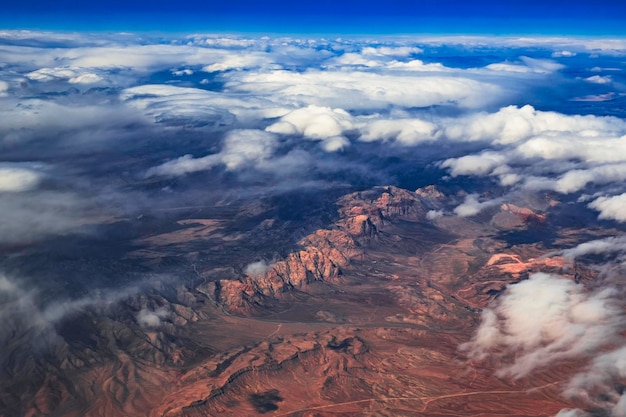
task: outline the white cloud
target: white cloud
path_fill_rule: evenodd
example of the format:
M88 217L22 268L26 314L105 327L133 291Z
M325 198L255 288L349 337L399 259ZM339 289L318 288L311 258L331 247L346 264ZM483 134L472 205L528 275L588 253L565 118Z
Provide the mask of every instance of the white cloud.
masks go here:
M228 38L223 37L218 38L209 38L204 40L205 44L211 47L232 49L230 48L247 48L257 45L258 41L254 39Z
M590 414L578 409L564 409L558 412L555 417L591 417L591 415Z
M590 183L601 184L605 184L613 182L626 181L626 163L608 164L595 167L588 169L576 169L568 171L555 181L554 189L562 194L570 193L582 190Z
M266 54L250 53L245 54L239 54L227 55L223 57L217 62L212 63L203 67L202 70L206 72L212 72L232 70L237 70L260 67L261 66L271 66L272 69L277 69L281 66L272 63L271 57Z
M313 104L318 106L348 109L359 109L384 108L390 105L404 107L422 107L451 104L467 108L479 107L492 102L500 98L502 91L497 85L461 77L447 77L439 75L399 75L383 74L361 71L323 71L311 70L301 73L285 70L266 72L246 72L234 77L226 84L227 90L244 92L271 97L273 101L287 103L297 103L302 106Z
M386 46L381 46L377 47L364 47L361 52L363 55L378 56L404 57L416 54L420 54L424 52L423 49L417 47L401 46L392 47Z
M488 356L495 356L505 361L497 373L501 376L509 376L519 378L529 374L534 370L554 363L560 360L587 356L593 351L620 340L619 334L624 329L625 319L619 294L613 289L602 289L592 292L587 291L583 286L561 276L535 272L528 280L509 286L503 296L498 299L491 308L483 310L482 323L470 342L462 346L473 359L481 360Z
M551 54L552 58L568 57L572 57L578 55L574 52L566 50L561 50L563 51L556 51Z
M264 129L269 132L281 134L302 135L306 138L321 140L339 136L345 132L354 128L354 122L352 117L349 113L342 109L332 109L329 107L323 107L312 105L289 112L279 119L280 120Z
M550 60L538 59L522 56L524 57L520 57L520 62L516 63L505 62L492 64L487 65L485 68L489 70L502 72L523 73L548 74L552 73L564 68L563 65Z
M27 168L21 167L17 164L0 164L0 193L5 192L18 192L32 190L38 185L42 178L42 174L35 170Z
M54 68L42 68L24 75L30 80L43 82L54 81L66 81L73 84L91 84L100 82L104 80L103 77L84 68L74 67L58 67Z
M189 75L193 75L195 71L189 68L184 68L186 69L177 70L173 70L171 71L173 75L178 76Z
M69 104L63 104L41 99L25 99L16 100L10 98L4 106L0 106L0 144L13 145L29 141L35 138L42 139L42 136L48 142L55 138L66 143L74 142L78 146L78 141L94 143L103 138L109 143L116 138L121 128L130 123L139 124L142 120L141 115L134 111L109 103L98 104L88 103L82 103L78 100Z
M470 217L478 214L484 209L498 205L501 203L502 199L497 198L497 199L486 200L481 202L476 194L470 194L465 197L464 202L455 208L454 211L455 214L460 217Z
M278 104L263 97L244 97L234 94L218 93L196 88L179 87L168 85L154 85L150 84L126 89L121 92L120 99L129 106L139 110L149 117L158 122L187 122L193 124L197 122L215 125L232 125L237 120L243 123L258 123L259 119L281 117L293 108Z
M441 217L443 217L444 213L442 210L429 210L426 214L426 218L431 221Z
M364 123L361 128L361 135L359 139L366 142L379 141L379 140L386 141L394 139L401 144L409 146L437 140L439 136L438 128L435 124L425 121L417 119L380 119L378 120L372 120Z
M224 139L221 152L198 158L188 155L169 161L148 170L146 176L178 176L200 171L207 170L219 165L224 165L227 170L235 170L257 166L271 157L277 145L277 137L273 134L258 130L233 130L228 133Z
M8 83L4 81L0 81L0 97L3 97L8 95L9 84Z
M605 76L595 75L585 78L584 80L591 83L598 84L611 84L612 82L612 77L610 76Z
M556 133L573 134L580 135L587 140L594 136L617 134L621 132L626 132L626 122L620 119L612 117L582 116L570 116L553 112L538 111L528 104L520 108L513 106L507 106L494 113L478 113L456 119L444 121L446 125L445 132L450 139L465 141L488 141L494 144L512 144L539 136L552 136Z
M441 125L442 136L453 141L483 142L487 149L479 153L445 160L440 166L449 169L451 175L498 176L501 185L520 187L527 190L552 190L562 193L580 192L590 185L601 186L611 185L613 193L626 178L626 121L615 117L582 116L539 111L530 106L519 108L510 105L494 113L476 113L456 119L436 121ZM602 218L625 219L619 212L620 199L611 200L607 197L602 197L589 206L600 211Z
M626 222L626 193L623 194L609 197L600 197L596 199L588 205L591 208L600 212L598 217L601 219L606 219L615 220L621 222Z
M617 237L611 237L582 243L573 248L561 251L563 255L569 258L575 258L590 254L598 254L618 252L626 252L626 236L621 236Z
M139 311L136 316L136 319L139 325L146 328L154 328L160 326L162 320L168 317L171 313L164 307L160 307L153 311L149 309L145 308Z
M267 263L263 260L253 262L247 265L244 269L244 273L249 276L258 276L262 275L272 267L272 265Z
M588 369L578 374L568 383L565 394L569 397L584 401L591 406L609 411L609 415L613 417L626 417L626 394L620 392L616 389L626 375L626 345L611 351L601 354L594 359Z
M469 155L457 158L450 158L441 163L441 168L450 168L450 172L452 176L467 175L488 175L496 168L505 164L507 160L507 157L501 154L487 151L476 155Z
M384 65L384 61L367 57L357 53L346 53L338 57L332 59L326 63L327 66L334 67L347 67L352 66L359 67L357 66L368 67L380 67Z

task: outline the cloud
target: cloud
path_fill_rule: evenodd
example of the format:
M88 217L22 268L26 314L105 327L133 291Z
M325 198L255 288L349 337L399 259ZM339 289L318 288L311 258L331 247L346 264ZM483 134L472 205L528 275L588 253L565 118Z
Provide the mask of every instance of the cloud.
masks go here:
M227 170L235 170L253 167L271 157L278 144L277 138L274 134L258 130L232 130L224 137L222 149L219 153L196 158L190 155L185 155L152 168L147 171L146 176L179 176L199 171L208 170L219 165L224 165Z
M149 309L145 308L139 311L136 316L136 319L139 325L146 328L154 328L160 326L161 320L167 318L170 314L169 310L164 307L160 307L153 311Z
M470 194L465 197L464 202L455 208L454 211L455 214L460 217L470 217L478 214L484 209L498 205L503 201L499 198L483 201L481 202L476 194Z
M0 145L15 147L37 140L45 147L62 143L74 149L84 149L85 146L106 143L115 143L116 139L125 137L123 132L128 125L133 125L137 130L145 121L139 113L129 108L123 108L112 103L95 104L89 101L84 102L79 98L69 103L59 103L48 100L41 99L24 98L24 99L8 99L4 105L0 105L0 119L4 120L0 126ZM31 154L37 154L38 148L31 148Z
M8 83L4 81L0 81L0 97L4 97L8 95L9 85Z
M103 81L103 77L84 68L72 67L57 68L42 68L24 75L29 79L35 81L44 82L61 80L62 81L66 81L72 84L91 84Z
M591 417L591 415L590 414L578 409L563 409L557 413L555 417Z
M246 72L233 77L226 84L227 91L237 91L272 97L273 101L288 103L297 103L300 107L312 104L323 107L341 108L346 110L359 109L384 108L388 106L411 107L424 107L436 105L455 105L465 108L470 108L483 106L500 98L502 91L497 85L461 77L447 77L439 75L422 75L418 76L383 74L361 71L320 71L312 69L301 73L290 71Z
M452 176L467 175L486 175L491 173L496 168L505 164L507 160L506 156L493 152L487 152L489 151L476 155L469 155L457 158L451 158L446 160L441 163L441 168L450 168L450 172Z
M618 237L611 237L603 239L594 240L582 243L573 248L564 250L561 253L565 256L572 259L590 254L599 254L619 252L626 252L626 236L620 236Z
M565 391L565 395L571 398L581 400L593 407L609 411L609 415L615 417L626 417L626 394L622 392L619 388L626 373L626 346L601 354L594 359L589 367L584 371L574 376L569 382Z
M611 84L612 82L612 77L610 76L605 76L595 75L585 78L584 80L590 83L599 84Z
M27 192L14 193L9 197L0 198L0 244L18 244L31 243L48 237L52 235L64 235L78 232L83 225L97 223L97 217L88 213L95 203L78 196L75 192L50 190L33 192Z
M400 46L393 47L387 46L379 46L375 47L364 47L361 52L363 55L376 56L406 57L411 55L420 54L424 52L424 50L418 47Z
M258 276L262 275L272 267L272 265L267 263L263 260L259 261L253 262L247 265L244 269L244 273L249 276Z
M350 142L343 134L355 128L354 119L346 110L311 105L304 108L297 109L283 116L276 122L264 129L268 132L287 135L302 135L305 139L318 140L322 142L320 147L328 152L335 152L341 150L350 145Z
M609 197L599 197L588 205L591 208L600 212L598 217L601 219L606 219L615 220L619 222L626 222L626 210L623 208L626 207L626 193Z
M56 333L52 325L61 321L69 314L86 309L101 308L139 293L142 287L154 281L155 276L143 282L138 282L137 285L105 290L96 290L78 298L73 299L61 298L51 299L50 295L44 296L38 288L27 289L22 283L23 279L0 273L0 327L0 344L22 334L36 330L34 343L44 342L47 337ZM160 320L167 317L169 313L166 309L160 308L154 311L144 309L138 313L137 320L143 327L153 327L156 322L155 318ZM0 348L0 358L4 352Z
M555 58L568 57L572 57L577 55L576 52L574 52L566 50L561 50L563 51L556 51L551 54L552 57Z
M539 111L528 104L522 107L507 106L494 113L478 113L452 120L446 120L445 135L451 139L462 141L488 141L495 145L512 145L536 137L550 139L559 133L578 136L585 140L591 140L595 137L599 139L603 135L616 135L626 131L626 121L613 117L599 117L590 115L584 116L576 115L572 116L548 111ZM555 139L559 139L558 134Z
M587 169L574 169L567 172L558 178L554 184L554 189L559 192L565 194L583 190L587 185L592 183L597 184L604 184L626 180L626 163L612 164L603 165Z
M555 62L550 60L532 58L524 56L520 57L520 62L516 63L511 63L507 62L490 64L485 67L487 70L519 73L525 73L548 74L555 72L564 68L564 65Z
M408 146L413 146L421 143L434 141L438 139L440 135L437 124L417 119L381 119L379 120L372 120L364 122L361 126L361 135L359 140L367 142L378 141L386 141L394 139L400 144Z
M605 346L620 341L620 334L626 323L620 296L615 289L605 288L590 293L582 285L557 275L541 273L535 273L530 276L528 280L509 286L504 295L497 300L492 307L483 311L481 324L470 342L461 346L472 359L480 360L493 355L502 361L502 365L497 375L518 378L526 376L535 370L565 359L584 357Z
M293 109L284 105L279 104L262 97L244 97L240 95L214 92L196 88L149 84L126 89L121 92L120 98L127 106L139 110L156 122L161 123L179 125L195 125L228 126L233 125L237 122L245 123L258 123L259 119L280 117Z
M203 67L201 71L212 72L232 70L239 70L259 67L264 66L269 66L273 69L279 69L280 65L273 64L270 56L263 54L248 53L244 55L236 54L238 55L229 55L225 56L219 61Z
M582 116L539 111L530 106L518 107L510 106L493 113L478 113L447 121L438 121L441 125L442 137L454 141L465 141L481 143L487 149L477 153L444 160L439 166L449 169L452 176L464 175L477 176L497 176L502 186L511 186L532 191L543 190L553 190L564 194L582 191L589 186L604 186L608 184L619 190L619 184L626 180L626 121L615 117ZM617 196L604 196L591 203L590 207L600 211L602 217L624 221L618 210L621 199Z
M23 167L23 164L14 164L0 163L0 193L5 192L18 192L32 190L39 184L42 178L42 174L39 172L30 168Z
M438 218L443 217L444 213L442 210L429 210L426 214L426 218L429 220L435 220Z

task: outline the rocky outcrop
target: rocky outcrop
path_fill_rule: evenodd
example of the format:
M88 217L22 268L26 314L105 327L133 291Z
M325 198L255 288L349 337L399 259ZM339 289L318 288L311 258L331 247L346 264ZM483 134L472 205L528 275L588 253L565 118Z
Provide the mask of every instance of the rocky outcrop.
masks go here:
M421 189L417 192L413 192L392 186L376 187L369 190L349 194L341 198L338 202L340 206L339 212L341 219L336 223L354 237L371 237L376 231L397 218L408 220L419 221L425 219L426 214L435 200L429 196L429 192Z
M501 229L508 230L518 228L524 228L529 224L545 223L546 219L545 215L527 207L523 207L510 203L505 203L500 206L500 211L493 216L491 223L495 226Z
M320 229L302 239L299 243L301 249L288 255L285 259L277 262L264 273L256 276L247 276L237 280L229 280L223 279L211 284L216 301L232 312L248 313L256 306L264 305L267 299L280 298L294 289L300 289L314 282L324 281L331 282L336 281L351 259L361 256L363 246L376 237L381 230L395 219L414 221L424 220L429 209L437 205L436 200L441 194L432 187L414 192L391 186L386 186L349 194L338 200L340 219L328 229Z

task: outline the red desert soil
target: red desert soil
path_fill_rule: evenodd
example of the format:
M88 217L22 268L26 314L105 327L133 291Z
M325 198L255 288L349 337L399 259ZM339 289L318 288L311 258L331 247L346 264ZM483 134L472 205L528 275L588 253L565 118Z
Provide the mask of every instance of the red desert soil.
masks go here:
M149 416L153 417L248 416L554 416L561 408L577 406L561 397L562 385L583 364L559 363L518 380L496 378L497 362L471 363L457 348L471 337L480 321L480 313L508 284L519 281L535 271L556 272L571 276L582 273L578 266L560 257L543 257L549 252L538 245L508 245L497 237L505 219L481 221L447 216L427 221L427 212L444 208L446 197L432 186L413 192L393 187L377 187L371 190L350 194L338 200L338 221L301 239L296 249L258 275L211 279L220 271L196 270L202 281L193 287L179 286L174 294L138 296L110 310L105 317L89 316L101 335L92 342L107 349L107 356L88 344L79 352L60 341L51 360L44 365L44 377L36 387L29 386L29 376L39 371L26 367L23 378L14 377L23 386L21 398L0 397L4 404L19 402L26 416ZM147 251L187 239L202 239L225 232L218 221L190 219L179 224L189 228L143 239ZM549 222L544 214L507 202L495 216L505 213L516 215L515 228L532 221ZM142 329L125 310L155 309L158 305L167 311L157 326ZM29 361L15 354L13 373ZM272 227L272 222L264 221L263 227Z

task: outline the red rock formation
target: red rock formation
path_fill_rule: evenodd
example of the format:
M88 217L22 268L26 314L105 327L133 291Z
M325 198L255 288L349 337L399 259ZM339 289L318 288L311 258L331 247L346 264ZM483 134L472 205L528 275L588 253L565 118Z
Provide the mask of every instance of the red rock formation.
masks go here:
M239 280L221 280L214 284L215 299L230 311L244 313L249 312L254 305L262 305L266 297L279 298L294 288L301 289L316 281L334 281L341 273L341 269L347 266L351 259L361 256L361 246L376 236L379 230L396 218L415 221L423 220L428 210L425 204L428 195L440 195L431 188L421 192L422 196L404 189L388 186L349 194L338 200L340 218L331 229L319 230L305 237L298 244L303 248L290 254L287 258L274 264L269 270L259 276L247 276Z

